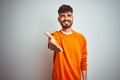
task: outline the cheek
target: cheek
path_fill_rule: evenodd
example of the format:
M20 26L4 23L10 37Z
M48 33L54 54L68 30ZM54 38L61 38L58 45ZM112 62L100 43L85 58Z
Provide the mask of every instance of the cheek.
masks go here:
M73 19L72 15L70 18L69 16L69 20L73 20Z
M59 22L60 22L64 21L64 18L59 18Z

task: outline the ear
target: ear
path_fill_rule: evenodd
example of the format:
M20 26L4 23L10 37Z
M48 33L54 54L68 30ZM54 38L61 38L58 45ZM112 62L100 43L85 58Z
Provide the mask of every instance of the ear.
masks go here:
M58 15L58 20L60 23L60 17Z
M74 19L74 16L71 17Z

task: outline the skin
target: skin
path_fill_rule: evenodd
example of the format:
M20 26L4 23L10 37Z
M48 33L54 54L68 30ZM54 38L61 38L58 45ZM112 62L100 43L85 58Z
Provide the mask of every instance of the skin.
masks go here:
M61 13L59 14L58 19L58 20L62 27L61 31L66 32L72 32L72 26L71 28L73 21L74 18L72 13L68 11L69 12ZM63 50L60 46L55 43L55 39L54 38L50 33L46 32L45 33L45 34L48 38L49 45L50 49L54 51L59 51L57 52L61 51L62 53ZM87 72L85 69L83 72L82 70L82 74L81 77L82 75L82 80L87 80Z
M58 20L61 25L63 30L67 30L70 29L71 31L71 27L73 22L73 16L71 12L66 12L64 13L60 13L58 19Z

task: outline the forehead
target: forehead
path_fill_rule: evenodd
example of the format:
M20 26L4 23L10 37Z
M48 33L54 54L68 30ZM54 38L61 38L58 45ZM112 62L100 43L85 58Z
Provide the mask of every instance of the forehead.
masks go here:
M72 15L72 12L69 11L69 12L60 13L59 15Z

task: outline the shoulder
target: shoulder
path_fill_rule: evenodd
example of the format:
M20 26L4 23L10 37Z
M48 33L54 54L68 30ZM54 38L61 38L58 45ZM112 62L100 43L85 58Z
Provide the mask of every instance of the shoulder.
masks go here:
M86 45L87 43L85 36L81 33L76 31L74 31L75 36L77 36L77 37L83 45Z
M60 30L58 30L51 33L51 34L55 39L59 40L60 38Z
M58 31L55 31L51 33L53 36L57 36L59 34L60 30L56 30Z
M85 36L81 33L80 32L74 31L74 33L76 36L85 40Z

